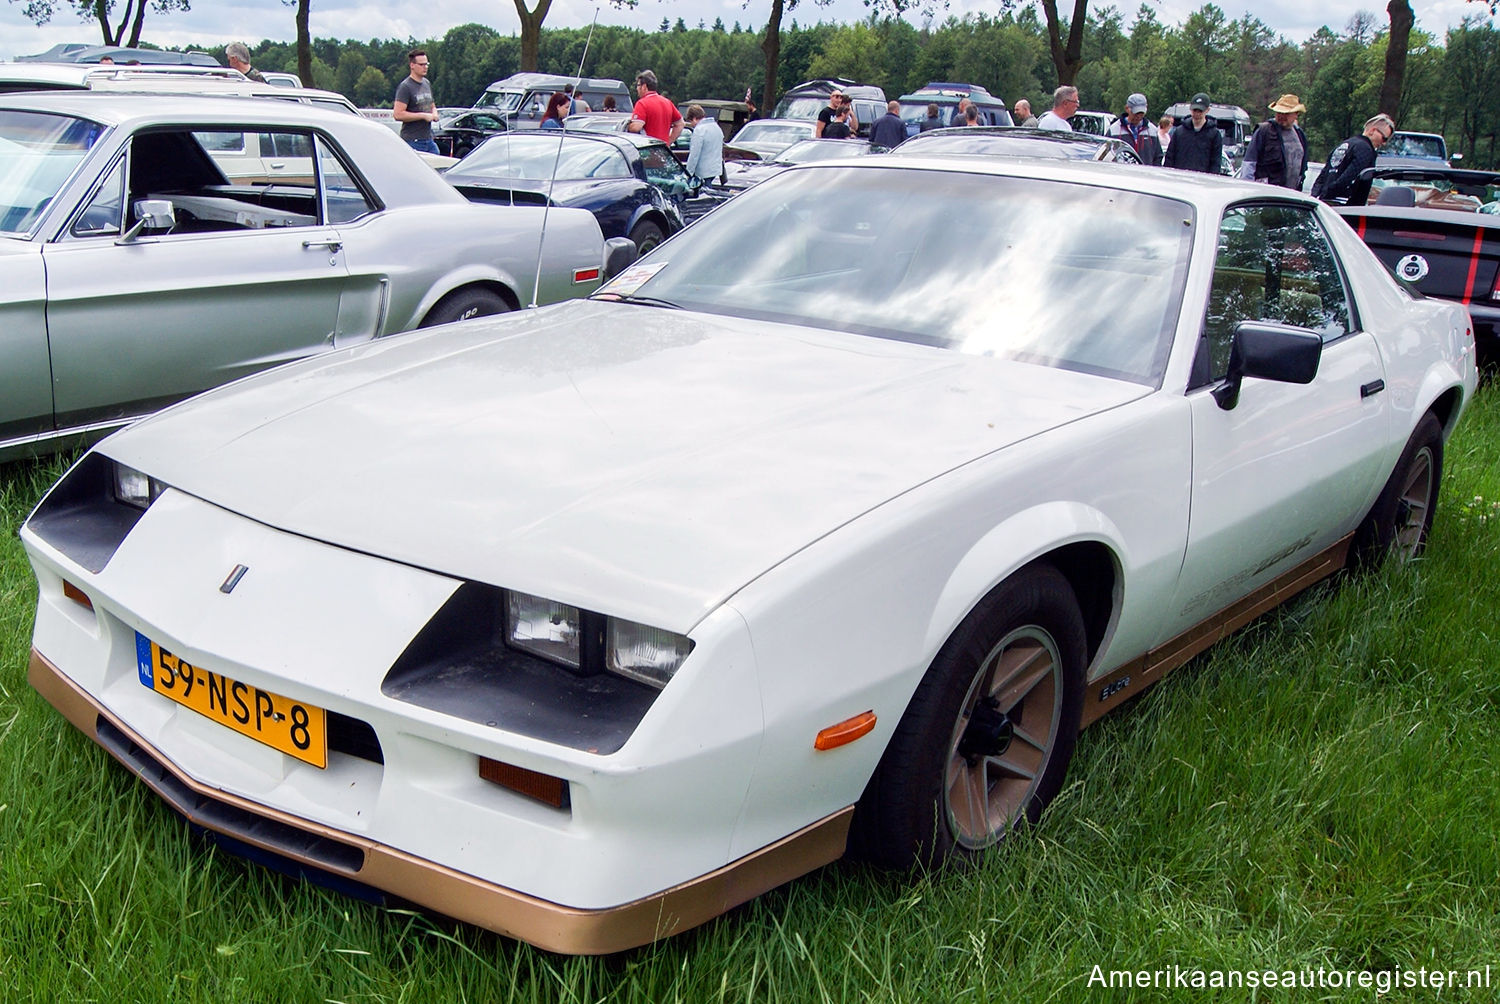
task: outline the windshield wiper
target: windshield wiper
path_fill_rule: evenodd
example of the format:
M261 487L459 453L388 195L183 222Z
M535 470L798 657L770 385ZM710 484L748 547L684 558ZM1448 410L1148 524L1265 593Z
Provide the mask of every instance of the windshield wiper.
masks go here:
M663 299L653 297L614 293L601 293L589 298L595 299L658 307L669 309L683 309L679 304Z

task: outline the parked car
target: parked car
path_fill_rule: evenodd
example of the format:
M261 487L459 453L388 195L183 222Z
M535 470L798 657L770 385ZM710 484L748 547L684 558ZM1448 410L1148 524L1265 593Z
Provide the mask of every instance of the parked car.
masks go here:
M539 128L552 94L563 90L566 85L577 84L576 92L593 111L602 110L605 96L614 96L618 112L629 112L634 108L630 93L623 81L610 78L577 78L566 75L520 72L491 84L475 103L475 107L501 113L512 129L532 129Z
M261 74L267 84L278 87L299 88L303 86L301 79L296 74L278 71L262 71Z
M146 85L152 80L179 77L217 79L243 85L249 82L242 74L228 67L180 64L127 66L91 63L27 61L0 62L0 93L42 90L85 90L103 81L136 81Z
M508 131L505 116L496 111L484 109L467 109L441 122L433 129L433 138L441 151L452 157L463 158L488 138ZM398 134L401 123L395 123Z
M735 147L752 151L762 159L768 160L798 141L815 138L816 123L815 119L762 119L749 122L736 133L731 142Z
M694 191L687 174L662 141L638 134L549 133L538 130L512 133L491 138L444 174L445 179L472 202L508 205L550 205L587 210L594 214L605 237L629 237L643 254L686 225L681 206Z
M903 153L938 154L971 154L995 156L1097 161L1137 164L1141 161L1131 147L1119 139L1080 133L1011 126L1007 127L957 127L931 130L908 139L898 149Z
M947 82L930 82L921 89L900 97L900 115L906 126L908 136L916 136L928 115L928 105L937 104L943 126L964 124L955 120L960 101L967 98L976 106L984 125L1008 126L1014 122L1003 99L996 97L983 87L967 83Z
M358 117L288 101L66 92L0 96L0 381L0 458L52 448L66 439L123 424L184 396L278 363L420 326L529 304L536 281L541 212L472 206L387 131ZM554 211L542 253L540 303L592 292L603 264L604 242L591 215Z
M564 953L609 953L677 933L853 850L890 865L974 858L1032 820L1063 786L1078 732L1249 620L1347 563L1421 552L1438 498L1444 448L1477 384L1464 307L1407 295L1328 207L1286 189L1112 165L972 158L957 166L899 154L798 166L733 200L615 278L592 299L352 349L227 386L113 436L82 459L39 505L20 533L40 584L29 679L45 698L179 812L238 852L372 896L382 893Z
M1118 116L1103 111L1078 111L1067 120L1074 131L1083 134L1102 136L1109 136L1111 127L1118 121Z
M1392 134L1389 140L1377 153L1377 167L1451 167L1451 160L1462 160L1462 154L1455 154L1450 158L1444 137L1440 134L1405 131L1398 130Z
M1425 167L1376 166L1363 172L1347 204L1337 210L1394 274L1423 294L1463 303L1472 315L1481 360L1489 366L1500 362L1500 172L1451 169L1432 159Z
M806 139L793 144L769 160L745 161L726 166L726 177L722 187L734 195L757 185L793 166L829 160L866 156L874 152L869 141L854 139Z
M828 106L831 94L837 89L851 100L858 125L857 136L868 138L870 124L886 112L887 100L884 90L878 86L861 84L844 78L821 78L801 83L785 92L772 114L772 119L800 119L816 121L820 112Z

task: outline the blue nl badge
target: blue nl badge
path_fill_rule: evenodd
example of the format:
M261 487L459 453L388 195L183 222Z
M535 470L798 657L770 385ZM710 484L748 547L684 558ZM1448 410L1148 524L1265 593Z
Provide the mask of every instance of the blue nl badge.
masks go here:
M137 631L136 636L137 665L140 682L149 689L153 687L154 671L152 661L151 642L142 634Z

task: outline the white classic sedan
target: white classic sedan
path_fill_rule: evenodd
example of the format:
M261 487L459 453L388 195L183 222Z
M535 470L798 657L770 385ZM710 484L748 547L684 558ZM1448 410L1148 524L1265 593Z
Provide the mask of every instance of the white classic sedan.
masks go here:
M0 96L0 458L47 450L75 436L94 436L191 394L282 362L421 326L592 293L599 282L607 248L589 213L552 209L542 242L543 208L475 207L442 181L389 132L352 114L261 98L55 91Z
M29 679L45 698L187 818L245 850L566 953L611 952L679 932L852 850L897 866L978 854L1036 816L1060 788L1079 731L1233 629L1350 562L1420 551L1434 514L1444 445L1476 387L1473 335L1463 306L1408 294L1333 211L1299 194L1205 176L1111 165L929 160L897 155L792 168L670 240L586 300L355 347L213 391L104 440L49 493L21 532L41 586Z

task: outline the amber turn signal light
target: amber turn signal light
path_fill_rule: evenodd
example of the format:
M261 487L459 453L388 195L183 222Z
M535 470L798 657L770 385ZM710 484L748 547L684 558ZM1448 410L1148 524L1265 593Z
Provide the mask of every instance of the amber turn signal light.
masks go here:
M92 611L93 609L92 603L88 596L78 587L69 581L63 579L62 590L64 597L71 600Z
M562 809L570 806L568 783L563 779L480 756L479 761L479 776L485 780L539 801L554 808Z
M877 721L875 713L871 710L852 717L822 730L816 736L814 745L816 750L829 750L853 742L872 731Z

